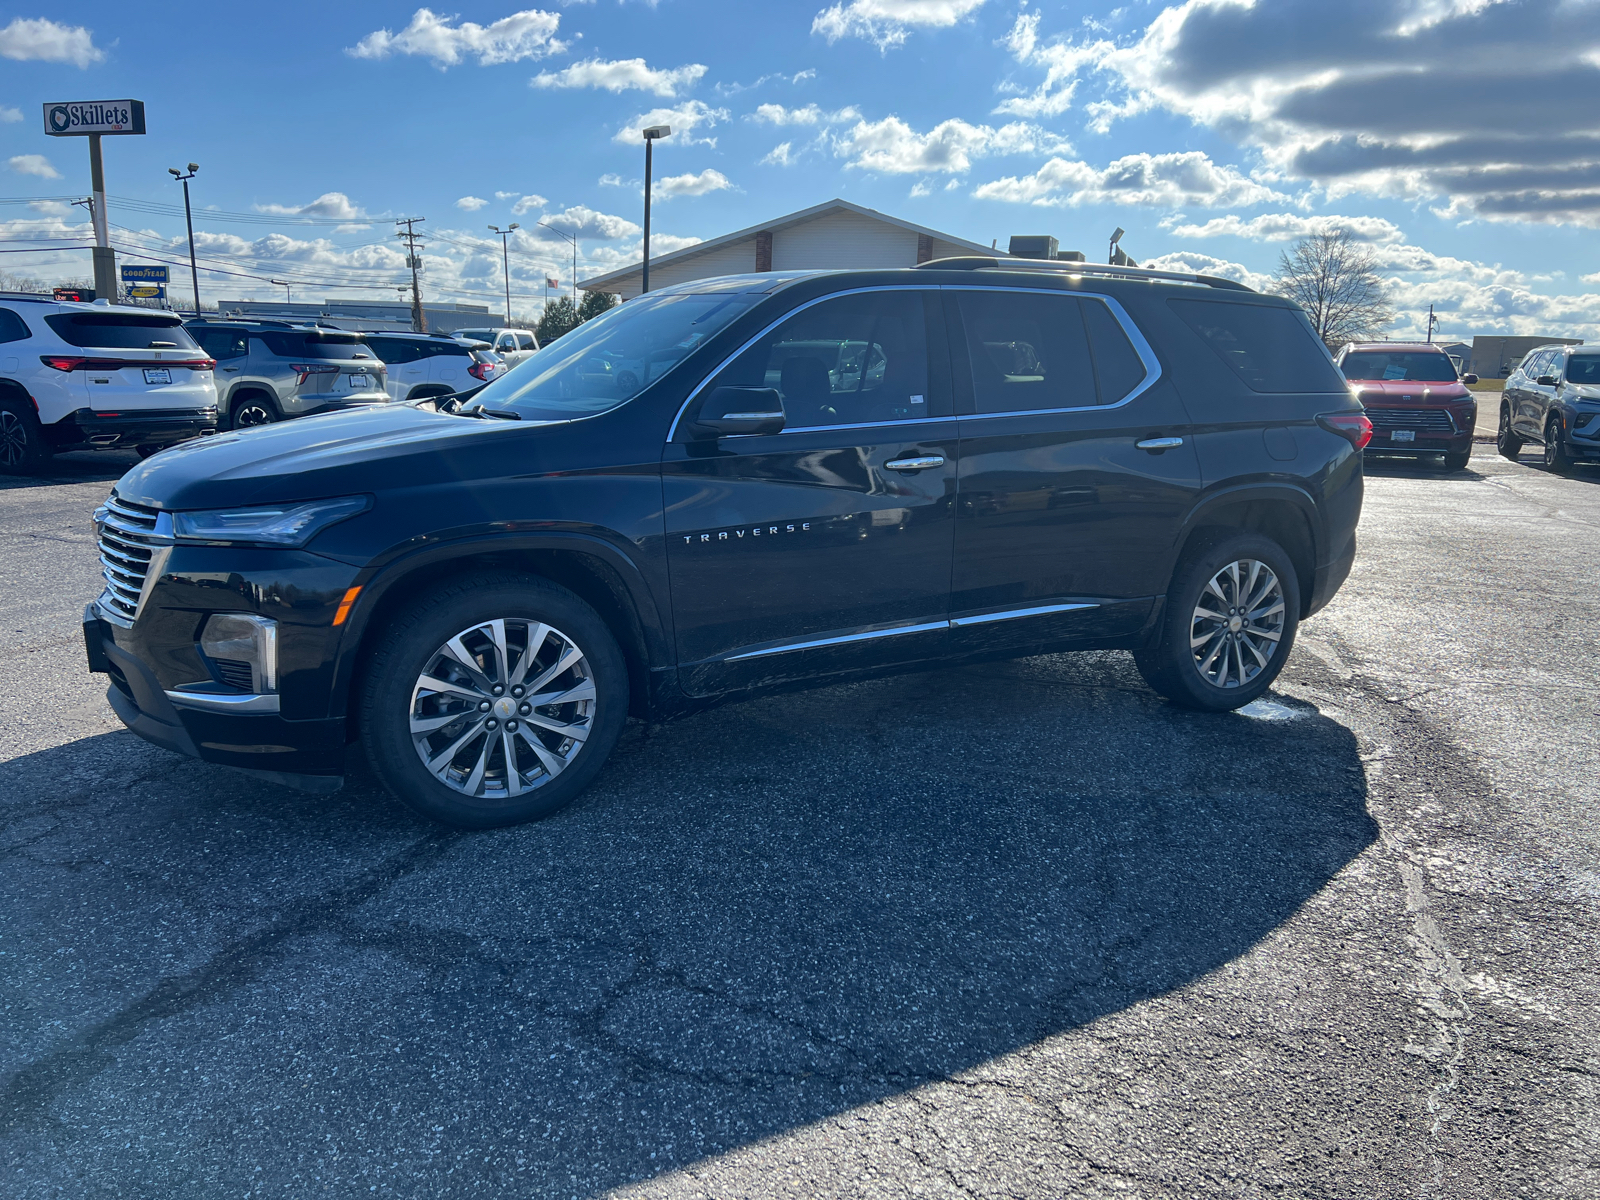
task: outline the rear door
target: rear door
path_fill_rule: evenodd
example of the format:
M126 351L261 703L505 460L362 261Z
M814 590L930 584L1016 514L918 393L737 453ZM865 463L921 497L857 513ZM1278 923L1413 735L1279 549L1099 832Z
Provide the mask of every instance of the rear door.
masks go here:
M440 340L427 346L431 382L441 385L454 392L476 383L466 372L473 360L470 353L465 346L453 341Z
M775 389L781 396L787 424L781 433L696 441L683 423L663 456L663 486L680 681L690 695L705 695L778 681L941 657L946 647L957 459L957 428L948 403L947 367L931 289L867 289L812 302L764 333L699 392L704 399L720 386ZM838 346L855 347L841 359Z
M1514 422L1518 432L1528 437L1537 439L1542 436L1542 424L1539 416L1545 402L1541 392L1546 390L1537 381L1547 370L1552 355L1550 350L1540 350L1526 356L1520 368L1520 378L1517 383L1513 404Z
M386 366L385 389L393 400L400 401L405 399L411 387L422 381L424 366L420 361L421 351L418 343L406 339L368 336L367 343L373 352Z
M1188 417L1174 391L1160 380L1160 363L1122 307L1110 297L1015 289L950 288L945 290L961 435L960 498L952 594L953 643L956 651L1011 650L1081 638L1112 637L1140 629L1156 596L1164 591L1166 562L1177 530L1200 490L1200 474Z

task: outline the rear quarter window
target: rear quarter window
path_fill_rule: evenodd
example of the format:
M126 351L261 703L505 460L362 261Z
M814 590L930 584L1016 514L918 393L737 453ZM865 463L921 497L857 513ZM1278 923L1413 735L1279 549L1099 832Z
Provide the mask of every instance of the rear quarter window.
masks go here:
M152 314L148 316L134 313L79 313L52 314L45 318L47 324L68 344L82 348L117 349L148 349L155 343L167 343L154 348L173 348L183 350L199 350L198 346L186 328L175 318Z
M1168 301L1172 310L1246 386L1257 393L1303 393L1345 391L1347 385L1299 310L1267 305L1208 300L1175 298Z
M31 331L19 315L10 309L0 309L0 343L4 343L28 339L31 335Z

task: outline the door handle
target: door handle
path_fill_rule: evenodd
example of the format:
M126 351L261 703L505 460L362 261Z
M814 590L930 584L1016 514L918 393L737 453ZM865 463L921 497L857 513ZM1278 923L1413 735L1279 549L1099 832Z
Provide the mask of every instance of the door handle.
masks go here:
M224 372L229 373L236 373L242 368L236 367L223 367Z
M1135 443L1137 448L1151 452L1158 452L1183 446L1184 438L1168 436L1144 439Z
M886 469L901 471L915 471L939 467L945 464L944 456L931 456L913 457L891 460L884 464Z

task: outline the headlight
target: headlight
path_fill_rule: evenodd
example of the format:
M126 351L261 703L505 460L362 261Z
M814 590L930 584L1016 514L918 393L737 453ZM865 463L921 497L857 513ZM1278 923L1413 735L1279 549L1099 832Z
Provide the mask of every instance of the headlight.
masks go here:
M323 529L366 510L370 504L370 497L356 496L290 505L267 506L192 512L172 513L174 538L181 542L196 542L216 545L249 544L296 548L303 546Z
M277 623L270 619L250 614L221 613L208 616L199 643L200 650L210 661L219 679L254 694L276 693L277 675Z

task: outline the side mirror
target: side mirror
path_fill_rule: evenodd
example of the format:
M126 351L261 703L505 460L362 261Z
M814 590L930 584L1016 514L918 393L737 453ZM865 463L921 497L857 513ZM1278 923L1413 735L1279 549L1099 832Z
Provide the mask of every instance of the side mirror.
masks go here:
M1536 383L1541 386L1556 386L1557 380L1555 376L1546 374L1538 377Z
M1461 376L1460 382L1465 385L1470 385L1479 382L1479 376L1472 373L1468 373Z
M714 389L709 397L702 403L700 416L692 425L692 431L698 436L716 438L730 436L771 434L782 431L786 419L780 394L776 389L722 386Z

